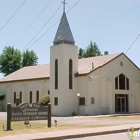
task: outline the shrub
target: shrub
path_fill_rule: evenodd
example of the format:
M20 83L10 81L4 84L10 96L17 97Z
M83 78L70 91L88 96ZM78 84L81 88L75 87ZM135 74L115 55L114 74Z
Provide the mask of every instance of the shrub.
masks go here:
M46 95L42 96L38 102L38 104L45 106L47 106L50 101L50 97L47 93Z
M4 100L5 98L5 94L0 93L0 100Z
M72 116L76 116L76 113L74 112L72 112Z

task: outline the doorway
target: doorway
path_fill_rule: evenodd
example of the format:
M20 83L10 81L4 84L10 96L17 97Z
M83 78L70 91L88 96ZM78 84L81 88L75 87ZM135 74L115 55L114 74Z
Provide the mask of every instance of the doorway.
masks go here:
M128 95L124 94L126 95L122 94L116 94L115 97L115 112L118 113L127 113L128 111Z

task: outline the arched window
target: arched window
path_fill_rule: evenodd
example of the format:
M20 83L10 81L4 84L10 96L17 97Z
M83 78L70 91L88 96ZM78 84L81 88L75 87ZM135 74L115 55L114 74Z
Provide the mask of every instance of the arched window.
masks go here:
M70 59L69 62L69 89L72 89L72 73L73 65L72 67L73 63L72 65L72 59Z
M121 74L115 78L115 89L125 90L129 90L129 79L123 74Z
M56 58L55 63L55 89L58 89L58 60Z
M126 82L127 90L129 90L129 80L130 79L126 78Z
M126 81L125 83L125 78L124 74L120 74L119 77L119 89L124 90L125 90L125 85Z
M118 77L116 77L115 80L115 89L118 89Z

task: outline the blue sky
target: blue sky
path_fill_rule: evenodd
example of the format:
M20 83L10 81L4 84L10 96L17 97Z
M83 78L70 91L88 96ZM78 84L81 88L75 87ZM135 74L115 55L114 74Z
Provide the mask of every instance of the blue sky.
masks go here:
M72 32L77 46L82 48L86 48L91 40L97 43L102 53L107 50L111 55L111 53L126 52L126 51L140 32L140 0L91 0L89 1L85 0L81 0L67 15ZM21 8L16 14L2 30L0 30L0 53L2 53L3 48L6 46L12 46L16 43L19 38L27 29L41 11L50 0L26 0L25 4ZM51 0L48 6L41 15L38 19L23 37L14 47L22 51L37 33L42 27L46 23L61 4L61 0ZM26 48L30 47L29 50L33 49L37 54L38 58L39 56L38 64L42 64L49 63L50 59L50 47L53 43L54 38L58 27L59 21L55 26L48 31L40 40L33 45L30 45ZM24 0L0 0L0 29L14 13ZM140 37L126 54L139 68L140 66L139 58L140 46ZM62 6L58 11L33 41L35 41L55 23L61 18L63 9ZM79 0L67 0L66 12ZM2 77L1 73L0 77Z

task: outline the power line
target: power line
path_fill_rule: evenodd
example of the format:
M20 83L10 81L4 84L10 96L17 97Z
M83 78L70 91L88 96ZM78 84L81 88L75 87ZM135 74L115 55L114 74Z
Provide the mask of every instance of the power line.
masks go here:
M39 40L52 28L54 27L52 26L55 26L60 20L61 19L57 20L57 22L56 22L45 32L33 43L30 47L27 48L30 48L32 46ZM72 5L72 9L71 7L70 10L66 13L69 13L81 0L79 0L73 7ZM62 5L62 3L59 8L58 7L57 12L59 9ZM26 47L22 50L23 51ZM44 27L43 25L42 29ZM4 69L4 68L3 67L3 69Z
M43 37L47 32L57 24L60 20L61 19L58 20L45 32L33 43L32 44L29 48L28 46L29 49L31 47ZM130 46L125 53L126 54L134 44L140 36L140 33L135 39L131 45ZM78 3L82 0L80 0L74 4L68 11L66 14L68 14Z
M108 70L102 74L97 76L91 76L89 77L93 79L101 77L110 71L114 66L113 66L108 69L110 70ZM127 53L137 40L140 36L140 32L138 35L134 40L130 46L126 51L125 54Z
M125 53L126 54L131 48L140 36L140 34L138 34L138 35L132 43Z
M21 8L25 3L27 1L25 0L23 2L18 8L15 12L7 21L0 29L0 31L5 27L16 14Z
M15 43L14 46L19 42L28 31L37 20L44 11L48 6L50 4L51 0L45 5L45 6L34 20L29 26L26 30L19 38Z
M31 47L37 42L50 30L60 21L60 19L58 20L46 31L36 40L27 48L29 49ZM65 13L68 14L81 0L80 0L74 4L68 11L68 12Z
M30 45L31 46L27 48L30 48L31 47L44 36L47 32L57 24L60 20L60 19L56 21L58 22L56 22L45 32L33 43L31 44L33 45ZM41 29L35 36L28 44L23 50L28 46L32 41L40 32L46 25L51 19L60 8L62 5L60 5L60 6L52 16L45 24ZM113 66L108 69L110 70L108 70L102 74L97 76L91 76L89 77L93 79L98 78L104 75L109 72L112 68ZM134 44L138 39L140 36L140 32L136 38L135 38L133 42L127 50L126 50L125 54L129 51ZM70 9L69 10L67 13L68 13L82 0L80 0Z
M22 51L28 47L30 45L28 44L32 44L31 43L35 38L43 29L49 22L51 20L61 7L63 5L61 4L58 8L49 19L43 26L37 33L26 46Z
M78 6L78 3L82 0L77 1L70 9L69 9L67 13L69 13L77 4Z
M60 21L60 19L58 20L45 32L35 41L26 49L29 49L31 47L37 42L50 30Z

